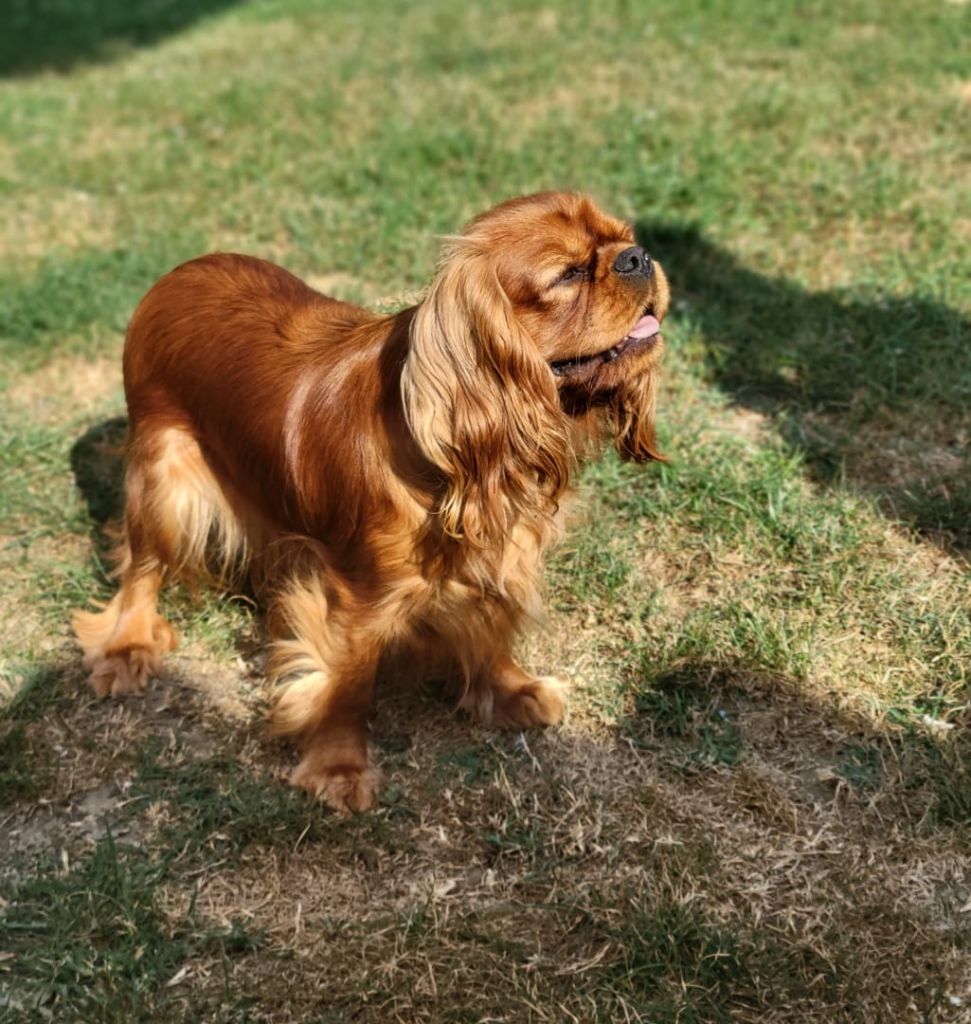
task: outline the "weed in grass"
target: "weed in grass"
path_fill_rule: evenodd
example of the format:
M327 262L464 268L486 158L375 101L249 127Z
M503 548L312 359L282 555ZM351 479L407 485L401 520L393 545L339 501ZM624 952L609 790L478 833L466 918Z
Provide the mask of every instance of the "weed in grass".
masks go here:
M839 752L837 770L840 775L857 789L871 789L879 784L882 773L882 760L879 752L875 747L852 744L846 746Z
M718 708L710 712L707 720L698 726L696 750L692 754L692 760L702 765L722 765L731 766L740 762L743 744L742 734L737 725L729 720L728 713L724 709Z
M466 786L480 784L494 777L499 763L496 749L490 745L482 745L441 752L438 756L438 762L443 778L459 781Z

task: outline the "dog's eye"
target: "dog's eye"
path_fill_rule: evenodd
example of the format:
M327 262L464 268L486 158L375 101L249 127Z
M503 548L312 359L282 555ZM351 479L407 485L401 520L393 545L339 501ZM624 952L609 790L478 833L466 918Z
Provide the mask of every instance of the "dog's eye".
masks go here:
M565 270L556 281L557 284L563 284L585 279L589 276L589 271L586 266L576 265Z

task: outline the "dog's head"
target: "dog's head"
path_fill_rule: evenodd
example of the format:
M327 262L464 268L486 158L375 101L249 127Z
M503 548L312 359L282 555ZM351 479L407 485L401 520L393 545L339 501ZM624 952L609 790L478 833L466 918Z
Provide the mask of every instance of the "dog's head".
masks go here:
M670 304L664 271L635 242L629 226L602 213L587 197L566 193L546 193L510 200L477 217L449 243L440 272L414 317L402 385L408 423L425 456L444 472L450 487L441 511L449 534L484 542L510 525L511 516L528 506L556 500L568 481L574 434L571 421L589 420L602 410L619 452L627 459L658 459L653 430L657 367L663 349L659 326Z

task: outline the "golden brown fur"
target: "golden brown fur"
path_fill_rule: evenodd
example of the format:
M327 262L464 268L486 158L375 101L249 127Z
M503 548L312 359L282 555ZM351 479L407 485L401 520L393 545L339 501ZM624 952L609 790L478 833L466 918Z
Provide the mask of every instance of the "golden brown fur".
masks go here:
M366 809L374 800L379 777L368 756L367 723L378 661L390 648L454 667L463 684L461 705L487 722L515 728L556 723L565 709L562 684L525 673L511 654L516 633L539 612L542 556L560 532L560 504L578 462L605 433L627 459L657 458L652 431L660 338L645 336L666 313L668 298L664 273L635 246L629 227L601 213L582 195L550 193L508 201L478 218L450 242L437 277L422 304L385 317L324 297L279 267L247 256L215 254L186 263L162 278L141 301L128 330L124 359L129 425L119 592L101 612L76 614L74 625L94 690L102 696L139 692L176 642L175 631L156 613L157 592L167 576L246 573L270 607L275 731L295 738L303 753L292 780L341 811Z

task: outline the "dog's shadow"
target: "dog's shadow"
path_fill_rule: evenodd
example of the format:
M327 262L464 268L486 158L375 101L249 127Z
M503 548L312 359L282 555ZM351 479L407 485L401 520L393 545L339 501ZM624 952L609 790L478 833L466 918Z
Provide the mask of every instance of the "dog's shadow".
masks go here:
M789 279L758 274L693 227L646 219L637 224L637 237L663 264L670 278L682 337L700 340L708 379L740 404L768 416L787 440L803 453L812 476L824 485L845 483L876 498L885 512L953 552L971 552L971 322L957 310L920 293L860 298L856 291L809 291Z
M127 417L118 416L91 426L75 441L70 450L70 463L77 487L84 501L93 524L98 531L121 516L123 505L124 455L127 431Z

